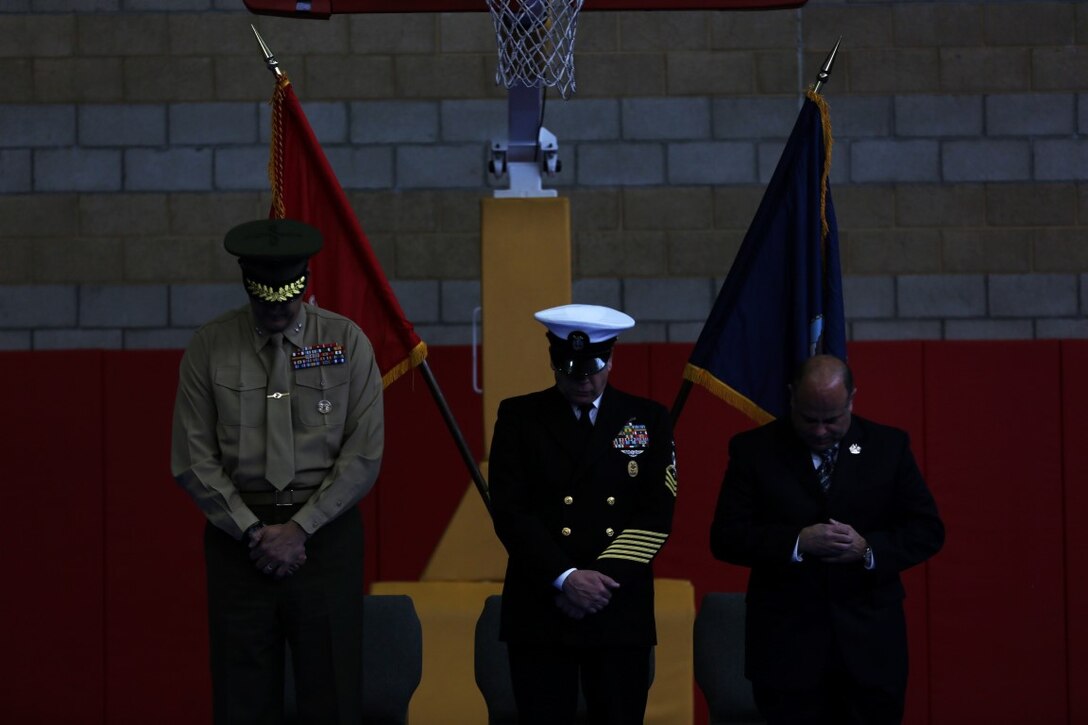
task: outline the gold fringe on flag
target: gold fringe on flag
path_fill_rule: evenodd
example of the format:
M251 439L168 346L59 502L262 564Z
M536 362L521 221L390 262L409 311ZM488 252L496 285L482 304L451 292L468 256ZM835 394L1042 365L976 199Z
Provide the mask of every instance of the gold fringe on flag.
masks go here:
M761 425L771 421L776 418L748 398L721 381L708 371L688 362L685 367L683 374L684 378L703 387Z
M272 208L273 218L282 219L286 217L286 211L283 196L283 155L284 137L282 121L283 105L286 89L290 84L290 80L282 73L276 77L276 86L270 104L272 109L271 114L271 135L270 152L267 172L272 191Z
M806 97L817 105L820 112L825 155L821 177L820 192L821 238L825 241L830 232L826 216L826 202L828 181L831 165L833 140L828 105L822 95L811 90L807 90Z
M409 356L392 367L382 376L383 388L387 387L405 373L423 362L427 356L427 346L422 340L410 351Z

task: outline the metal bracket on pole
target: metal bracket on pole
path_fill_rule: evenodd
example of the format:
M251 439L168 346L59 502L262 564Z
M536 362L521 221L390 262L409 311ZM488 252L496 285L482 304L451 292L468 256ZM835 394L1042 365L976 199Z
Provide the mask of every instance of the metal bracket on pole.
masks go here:
M542 126L543 98L544 88L539 84L531 86L519 83L511 87L508 94L508 139L492 141L488 166L490 173L497 178L509 176L509 188L494 190L494 197L501 198L555 197L558 193L553 189L543 189L542 184L542 174L553 177L561 171L562 165L558 155L558 144L556 136Z

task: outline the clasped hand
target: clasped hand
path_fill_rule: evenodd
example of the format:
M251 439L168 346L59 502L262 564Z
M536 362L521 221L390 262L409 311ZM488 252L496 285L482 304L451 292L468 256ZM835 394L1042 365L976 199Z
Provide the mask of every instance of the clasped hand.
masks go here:
M814 556L828 563L848 563L861 561L868 545L865 539L849 525L830 519L828 524L815 524L804 528L800 533L798 549L800 553Z
M252 534L249 541L250 558L261 572L280 579L295 573L306 561L305 544L307 536L304 530L294 521L290 521L285 524L277 524L265 526Z
M619 588L620 584L610 577L597 571L580 569L572 572L564 581L562 591L555 599L556 604L563 613L572 619L581 620L588 614L594 614L602 610L610 601L613 590Z

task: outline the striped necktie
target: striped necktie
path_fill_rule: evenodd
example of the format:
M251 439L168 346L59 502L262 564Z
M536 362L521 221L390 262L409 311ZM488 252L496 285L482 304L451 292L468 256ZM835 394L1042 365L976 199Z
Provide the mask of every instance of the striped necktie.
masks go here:
M817 469L817 476L822 491L826 494L830 487L834 471L837 447L833 447L819 453L820 463Z

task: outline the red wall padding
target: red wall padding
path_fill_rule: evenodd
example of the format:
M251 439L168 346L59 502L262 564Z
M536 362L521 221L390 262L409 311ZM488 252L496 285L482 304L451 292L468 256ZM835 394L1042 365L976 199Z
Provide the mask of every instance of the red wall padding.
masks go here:
M1088 408L1088 342L911 342L854 344L849 350L858 381L857 413L908 429L949 531L945 550L930 563L906 573L912 666L907 723L1018 722L1084 722L1088 716L1088 539L1081 530L1088 519L1088 421L1079 413ZM6 677L0 678L5 716L23 722L206 722L210 707L200 513L169 477L169 429L179 352L87 352L0 353L0 372L9 383L0 439L4 441L11 501L17 504L6 521L17 555L7 564L13 575L0 605L8 624ZM387 446L382 475L363 507L367 522L367 579L418 578L470 480L419 372L406 375L386 392ZM728 438L752 423L698 387L692 390L677 431L680 483L674 532L657 565L658 576L691 578L697 592L743 590L748 572L713 560L708 551L708 529L726 460ZM619 386L672 405L690 345L643 344L617 349L613 381ZM429 361L477 459L483 458L481 398L471 391L471 361L468 349L435 347Z
M974 722L1028 723L1066 722L1065 601L1063 558L1062 456L1060 350L1058 342L948 342L926 344L924 359L927 469L948 530L947 546L929 565L932 722L936 724Z

